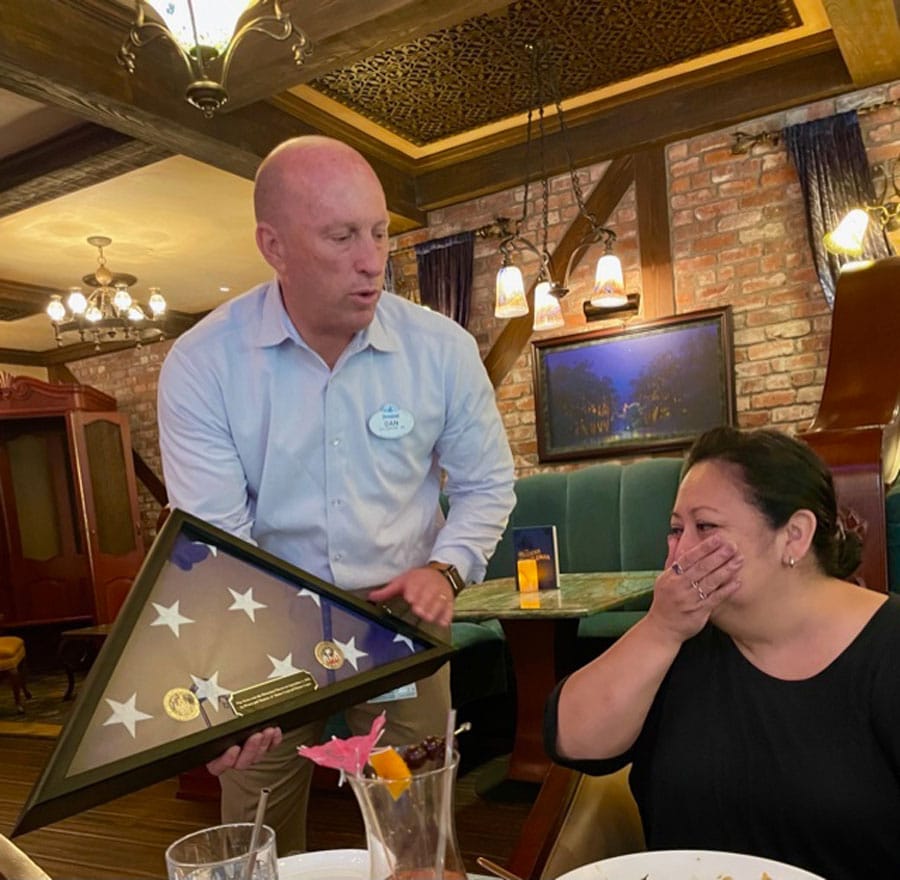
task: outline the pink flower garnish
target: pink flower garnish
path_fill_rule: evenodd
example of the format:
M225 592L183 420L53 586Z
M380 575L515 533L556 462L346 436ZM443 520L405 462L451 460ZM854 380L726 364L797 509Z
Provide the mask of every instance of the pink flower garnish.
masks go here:
M368 761L370 755L380 737L386 722L385 714L383 711L373 722L369 734L341 739L333 736L329 742L316 746L300 746L297 750L299 755L320 765L341 771L340 783L343 783L345 774L359 775Z

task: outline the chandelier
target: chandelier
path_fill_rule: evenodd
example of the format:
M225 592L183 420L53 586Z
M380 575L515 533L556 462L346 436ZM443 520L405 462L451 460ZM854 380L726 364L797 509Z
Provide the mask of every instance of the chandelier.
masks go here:
M112 272L107 268L103 248L111 244L111 239L105 236L89 236L87 242L98 249L98 266L94 273L84 276L82 282L94 290L85 295L79 286L70 287L64 303L61 295L53 295L46 311L51 320L57 345L62 346L66 335L78 334L82 342L93 341L96 351L106 342L132 342L139 346L144 342L154 341L164 338L164 331L158 324L165 314L167 304L158 287L150 287L147 305L150 316L132 297L128 289L138 281L134 275Z
M872 182L875 189L876 202L852 209L841 220L836 228L825 235L823 240L826 250L836 255L860 258L865 248L865 239L871 220L875 220L897 250L900 239L900 156L877 164L872 169Z
M300 67L310 51L308 37L292 23L290 16L281 9L281 0L139 0L134 0L136 18L118 53L118 61L132 74L135 70L135 52L161 36L170 41L185 64L190 81L185 92L185 99L210 119L228 100L226 83L234 51L249 33L260 33L281 42L294 38L291 48L294 63ZM246 16L250 6L255 6L253 17Z
M511 227L509 218L497 218L492 226L494 235L501 239L499 247L503 262L496 279L495 318L512 318L529 314L522 273L514 261L516 251L530 251L540 260L534 295L534 331L560 328L565 323L559 300L568 293L571 269L584 250L598 243L605 249L596 266L594 286L589 305L598 310L616 310L637 309L638 298L625 293L621 262L612 250L617 237L613 230L600 224L594 215L587 211L579 177L572 160L557 78L546 43L539 42L525 46L530 55L531 90L532 102L528 109L525 155L525 181L521 214ZM569 181L580 216L588 223L588 231L572 252L562 281L554 280L551 274L551 259L548 247L549 212L549 182L546 166L546 129L545 108L550 102L554 105L568 166ZM537 132L541 193L540 239L536 244L521 232L528 218L530 181L532 176L531 159L536 128Z

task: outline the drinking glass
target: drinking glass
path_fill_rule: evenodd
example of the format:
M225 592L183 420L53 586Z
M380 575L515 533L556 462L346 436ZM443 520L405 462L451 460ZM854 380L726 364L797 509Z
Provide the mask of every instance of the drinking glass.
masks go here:
M420 768L412 769L410 778L402 780L348 776L351 787L359 803L365 823L369 853L370 880L463 880L467 877L457 840L454 818L453 795L459 756L454 750L450 763L435 767L431 761Z
M185 836L170 845L165 855L169 880L278 880L275 832L268 826L261 827L251 874L249 870L249 850L253 828L253 823L233 823L204 829Z

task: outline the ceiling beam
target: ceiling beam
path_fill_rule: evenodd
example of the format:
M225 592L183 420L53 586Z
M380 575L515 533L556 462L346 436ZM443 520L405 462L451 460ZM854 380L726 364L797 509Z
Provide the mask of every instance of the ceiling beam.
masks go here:
M0 218L55 198L110 179L169 157L173 154L164 148L139 141L119 132L91 123L85 123L39 144L0 160Z
M701 76L686 79L681 85L617 104L594 120L580 124L567 114L568 143L574 165L580 167L651 146L687 138L808 102L844 93L853 87L839 51L831 44L808 57L791 59L747 72L745 68L732 69L724 65L704 71ZM521 143L420 174L416 180L419 208L427 211L522 184L526 145ZM546 137L546 162L549 175L563 173L567 168L566 146L559 131Z
M120 21L73 0L31 0L27 3L0 3L0 87L63 109L93 123L104 126L175 153L179 153L246 178L252 178L262 158L277 144L296 135L316 133L314 129L282 110L261 101L209 120L182 98L184 84L178 81L178 68L166 59L164 46L153 43L145 48L147 73L130 77L115 59L123 34ZM424 225L425 217L416 206L413 180L405 171L379 157L369 157L385 189L391 211L415 225Z
M305 32L311 41L312 51L300 68L294 64L287 46L283 51L273 47L271 39L258 38L250 53L236 52L233 65L234 81L229 84L229 101L223 110L227 112L316 78L335 69L352 65L358 61L478 16L497 12L509 6L511 0L458 0L450 4L444 0L336 0L315 4L295 2L291 5L293 23Z
M842 55L856 87L860 88L900 77L900 23L898 19L898 0L822 0Z
M668 183L665 150L664 146L655 146L635 153L635 196L641 271L642 320L649 320L677 313L672 256Z

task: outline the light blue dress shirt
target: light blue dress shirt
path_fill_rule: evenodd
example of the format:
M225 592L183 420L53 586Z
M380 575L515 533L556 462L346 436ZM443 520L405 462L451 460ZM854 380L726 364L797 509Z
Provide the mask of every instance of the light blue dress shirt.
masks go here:
M389 293L382 294L371 326L357 334L331 370L304 342L285 311L277 282L272 280L219 307L176 341L164 363L159 380L158 417L164 476L171 506L187 511L345 589L369 588L435 558L455 565L466 580L480 581L514 503L512 458L492 388L471 335L449 319ZM412 430L378 437L370 420L391 404ZM444 491L452 504L446 523L439 507L442 468L446 473Z

